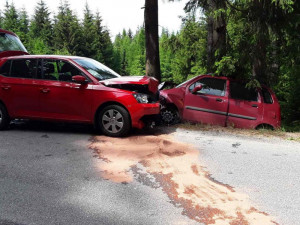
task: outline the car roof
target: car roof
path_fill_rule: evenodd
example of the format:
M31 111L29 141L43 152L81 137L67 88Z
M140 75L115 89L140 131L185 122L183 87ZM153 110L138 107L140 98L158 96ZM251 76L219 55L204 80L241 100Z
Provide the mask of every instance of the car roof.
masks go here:
M61 55L20 55L16 56L11 56L5 57L3 58L10 59L73 59L71 60L78 59L86 59L86 57L75 56Z
M199 79L200 77L205 78L213 78L220 79L224 79L226 80L231 79L231 78L223 76L219 76L212 74L200 74L202 75L198 75L190 79L188 82Z

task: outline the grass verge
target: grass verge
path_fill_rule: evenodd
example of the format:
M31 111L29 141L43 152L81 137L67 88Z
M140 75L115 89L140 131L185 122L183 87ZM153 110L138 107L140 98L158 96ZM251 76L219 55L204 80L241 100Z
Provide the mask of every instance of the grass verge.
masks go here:
M192 123L187 122L175 125L176 128L181 128L189 130L200 131L206 131L227 133L237 135L239 135L251 137L265 137L270 138L274 137L292 141L300 142L300 132L288 132L283 129L272 130L266 129L261 129L257 130L253 129L242 129L230 127L223 127L211 125L196 123Z

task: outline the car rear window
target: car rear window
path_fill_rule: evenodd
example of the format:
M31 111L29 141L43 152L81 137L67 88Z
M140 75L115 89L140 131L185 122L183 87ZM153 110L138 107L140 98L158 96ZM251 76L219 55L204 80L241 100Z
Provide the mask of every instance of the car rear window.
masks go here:
M262 88L262 92L264 103L271 104L273 103L273 101L272 97L270 93L266 88Z
M16 59L18 60L13 60L12 63L9 77L24 78L28 78L30 79L35 78L36 74L37 64L37 59Z
M23 45L19 38L14 36L10 34L4 33L0 33L0 52L7 51L20 51L27 52L26 48Z
M230 97L233 99L251 101L258 101L258 93L256 89L254 88L250 88L250 89L246 87L246 84L232 81L230 83Z
M226 80L213 78L203 78L193 83L189 88L190 93L195 87L201 84L202 85L202 89L197 93L202 94L207 94L217 96L225 96Z
M0 74L7 77L9 76L10 70L11 61L10 60L6 62L5 63L0 69Z

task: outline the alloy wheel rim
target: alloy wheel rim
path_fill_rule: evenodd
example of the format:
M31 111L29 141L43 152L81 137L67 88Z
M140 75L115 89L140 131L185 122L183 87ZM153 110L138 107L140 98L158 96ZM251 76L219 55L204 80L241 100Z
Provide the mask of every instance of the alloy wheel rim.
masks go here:
M175 116L174 113L168 110L167 110L162 113L162 117L163 121L167 122L165 123L170 123L174 120Z
M110 109L105 112L102 117L102 124L105 130L111 133L117 133L123 128L124 124L124 119L122 115L119 111L112 109Z

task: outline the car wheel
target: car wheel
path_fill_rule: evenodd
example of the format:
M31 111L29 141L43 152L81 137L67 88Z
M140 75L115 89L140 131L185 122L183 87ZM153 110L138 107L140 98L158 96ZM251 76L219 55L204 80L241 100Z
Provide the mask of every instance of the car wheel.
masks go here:
M177 109L170 107L168 107L161 110L161 118L163 123L169 125L178 123L180 120L179 114Z
M8 128L10 121L10 119L6 109L4 105L0 103L0 130L4 130Z
M258 130L274 130L274 127L268 124L261 124L255 128Z
M128 112L123 107L116 105L109 105L104 108L104 109L100 111L98 121L99 127L103 134L107 135L108 136L117 137L124 136L128 134L131 128L130 116Z

